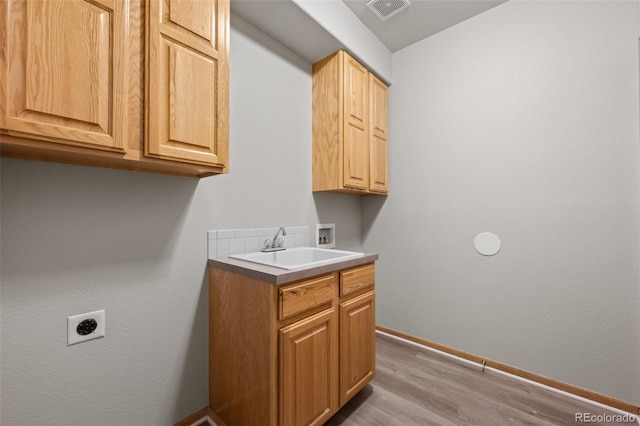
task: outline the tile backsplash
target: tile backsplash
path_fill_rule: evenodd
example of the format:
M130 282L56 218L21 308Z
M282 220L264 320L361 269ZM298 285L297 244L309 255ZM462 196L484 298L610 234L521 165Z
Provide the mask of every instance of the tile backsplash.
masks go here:
M233 254L240 254L260 251L264 245L264 241L268 239L271 240L274 236L279 227L271 228L258 228L236 229L212 230L208 230L208 258L213 259L219 257L224 257ZM288 235L282 236L284 243L284 247L289 248L294 247L309 246L310 238L308 226L293 226L289 227L285 226Z

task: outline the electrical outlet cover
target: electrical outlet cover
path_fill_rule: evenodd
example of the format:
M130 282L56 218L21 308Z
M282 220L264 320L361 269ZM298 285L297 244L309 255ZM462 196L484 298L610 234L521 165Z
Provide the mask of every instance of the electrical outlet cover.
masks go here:
M67 346L106 336L105 335L105 309L101 310L77 315L67 317ZM88 319L93 319L97 322L97 326L94 331L89 334L82 335L77 332L77 328L80 323Z

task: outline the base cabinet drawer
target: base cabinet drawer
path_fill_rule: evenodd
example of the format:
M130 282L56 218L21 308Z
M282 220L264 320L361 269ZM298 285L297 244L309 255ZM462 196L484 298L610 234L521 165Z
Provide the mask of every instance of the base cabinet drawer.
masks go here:
M334 275L332 274L282 288L279 291L279 319L285 319L320 306L326 305L330 305L334 297L335 282Z
M367 290L373 289L375 281L375 269L374 265L366 265L366 266L354 268L343 271L340 272L340 296L342 297L363 292Z

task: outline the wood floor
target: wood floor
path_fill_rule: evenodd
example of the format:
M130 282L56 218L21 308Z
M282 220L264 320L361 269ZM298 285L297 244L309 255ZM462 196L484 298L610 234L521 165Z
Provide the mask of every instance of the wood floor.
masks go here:
M376 378L325 424L330 426L379 425L389 426L402 425L479 425L486 426L509 425L576 425L576 413L588 413L592 415L619 414L503 375L489 370L483 372L480 366L470 365L399 340L377 333ZM589 422L590 425L638 424L634 423L601 423Z

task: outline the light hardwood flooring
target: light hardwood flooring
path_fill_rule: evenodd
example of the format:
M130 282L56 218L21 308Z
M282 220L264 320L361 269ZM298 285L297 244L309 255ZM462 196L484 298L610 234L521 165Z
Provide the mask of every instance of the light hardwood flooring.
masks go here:
M414 345L376 333L376 378L332 417L326 426L381 425L387 426L404 425L479 425L486 426L509 425L575 425L576 413L607 414L615 415L619 414L489 370L483 372L480 366L470 365ZM638 424L634 423L587 423L591 425Z

